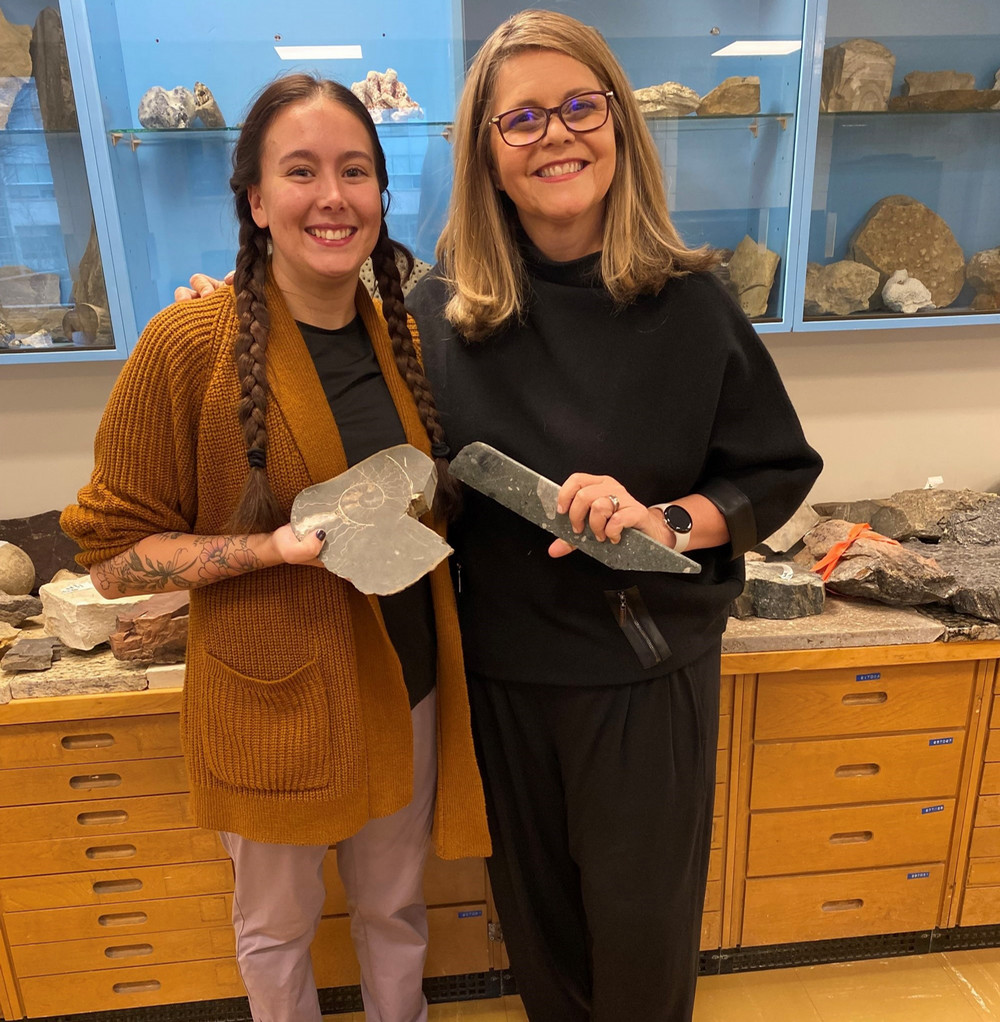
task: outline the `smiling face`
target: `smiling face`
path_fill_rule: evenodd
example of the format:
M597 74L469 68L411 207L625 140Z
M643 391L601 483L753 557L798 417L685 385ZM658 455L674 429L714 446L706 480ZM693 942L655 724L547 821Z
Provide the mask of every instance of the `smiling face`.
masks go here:
M578 135L569 130L555 114L551 116L545 137L529 145L514 148L504 143L497 129L491 126L491 150L496 185L515 203L521 224L535 245L548 257L564 261L598 251L602 246L605 203L617 163L612 111L602 128ZM553 107L580 93L604 91L606 87L585 64L561 52L543 49L521 52L507 58L499 70L490 111L491 117L522 106Z
M265 136L262 150L260 182L247 188L251 210L256 226L269 229L272 243L272 273L287 298L296 295L294 305L308 304L310 296L323 303L333 289L353 292L360 268L377 243L381 221L381 197L369 133L353 112L326 97L319 97L288 106L276 115ZM296 318L304 318L301 308L291 308Z

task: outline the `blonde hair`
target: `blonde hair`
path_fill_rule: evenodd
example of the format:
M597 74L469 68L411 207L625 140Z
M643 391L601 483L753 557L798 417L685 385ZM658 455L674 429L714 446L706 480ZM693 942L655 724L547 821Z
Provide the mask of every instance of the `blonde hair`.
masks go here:
M446 318L468 339L482 339L513 317L524 316L528 289L525 266L516 241L516 211L493 184L490 119L499 70L507 58L525 51L546 50L563 53L586 65L596 76L602 89L614 91L610 101L616 148L616 167L606 200L601 265L602 282L616 303L625 305L639 295L658 292L671 277L711 268L719 259L710 248L688 249L669 218L658 155L625 73L598 30L561 13L527 9L511 17L490 35L471 64L456 114L454 141L455 179L447 223L435 251L452 293L445 310Z

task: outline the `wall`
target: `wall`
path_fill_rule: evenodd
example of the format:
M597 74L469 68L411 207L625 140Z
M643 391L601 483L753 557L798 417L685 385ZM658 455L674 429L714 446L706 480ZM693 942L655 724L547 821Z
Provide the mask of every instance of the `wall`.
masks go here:
M815 500L886 495L898 489L922 486L928 476L941 475L949 487L1000 489L1000 326L797 335L768 335L766 340L802 418L808 438L826 458L826 468L812 494ZM28 515L69 503L90 472L94 431L119 367L117 363L0 366L0 518Z

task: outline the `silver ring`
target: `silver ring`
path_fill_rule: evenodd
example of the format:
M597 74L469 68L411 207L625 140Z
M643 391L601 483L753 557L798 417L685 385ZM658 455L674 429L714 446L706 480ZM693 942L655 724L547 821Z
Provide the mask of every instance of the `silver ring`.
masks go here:
M612 511L612 515L618 512L620 508L620 502L618 497L609 493L606 498L611 502L613 510Z

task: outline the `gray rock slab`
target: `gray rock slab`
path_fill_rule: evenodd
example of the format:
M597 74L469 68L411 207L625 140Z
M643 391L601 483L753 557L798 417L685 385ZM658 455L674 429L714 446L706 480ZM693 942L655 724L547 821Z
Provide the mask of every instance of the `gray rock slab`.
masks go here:
M10 673L45 671L51 668L54 662L60 658L62 652L59 640L52 637L41 637L39 638L21 638L15 641L0 660L0 669Z
M943 642L956 641L984 641L1000 639L1000 624L972 616L956 612L952 608L937 604L929 604L917 608L920 613L944 626L945 631L939 640Z
M803 503L786 523L764 540L761 545L776 554L785 553L801 541L804 535L820 521L820 516L808 503Z
M905 75L901 89L901 95L906 96L917 95L923 93L933 93L956 89L967 90L976 89L976 80L974 74L952 70L940 71L912 71Z
M589 529L578 535L572 531L567 514L559 515L556 510L559 486L487 444L477 442L464 447L449 466L453 476L550 533L610 567L621 570L641 570L696 574L702 569L697 562L659 543L635 529L626 529L619 544L597 541Z
M66 695L78 695L122 691L142 691L147 687L145 666L127 664L117 661L108 649L88 653L67 651L61 660L48 671L38 674L13 676L10 680L12 699L22 699Z
M436 486L436 472L432 460L414 447L403 444L379 452L331 480L302 490L293 501L291 524L296 536L302 537L321 528L326 531L326 541L320 556L329 571L352 582L362 593L388 595L408 587L443 561L453 551L433 530L416 520L430 508Z
M890 607L862 600L850 601L828 596L822 614L786 621L755 618L744 620L730 619L722 643L722 653L760 652L790 649L809 649L925 643L937 640L944 633L944 626L909 608Z
M42 603L46 631L58 636L67 647L78 650L89 650L105 642L116 629L118 616L134 612L136 607L151 600L153 595L140 595L111 600L105 599L96 589L88 576L77 581L69 580L47 584L40 587L39 593Z
M41 601L37 598L29 595L9 595L0 591L0 622L17 628L27 619L41 613L42 609Z
M882 44L870 39L856 38L830 47L824 51L820 106L821 112L862 111L885 111L891 93L895 62L894 54Z
M29 555L19 547L5 540L0 540L0 592L13 596L28 595L35 586L35 567Z
M931 555L954 580L951 594L947 602L958 612L975 616L989 621L1000 622L1000 546L977 546L944 541L936 544L923 544L916 540L905 544L905 549Z
M766 312L770 294L779 261L779 255L760 245L747 234L736 248L729 262L729 272L731 285L735 290L740 304L747 316L752 317L763 316Z
M804 313L811 316L824 315L844 316L869 309L872 297L878 289L881 277L877 270L851 260L842 260L826 265L808 263L804 302Z
M742 595L736 602L736 616L742 618L751 616L772 619L790 619L821 614L823 609L825 594L824 585L819 576L791 562L770 562L750 561L745 564L746 580Z

